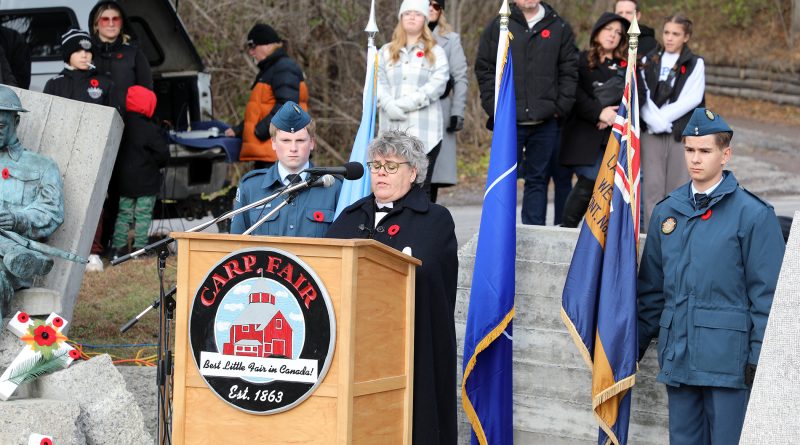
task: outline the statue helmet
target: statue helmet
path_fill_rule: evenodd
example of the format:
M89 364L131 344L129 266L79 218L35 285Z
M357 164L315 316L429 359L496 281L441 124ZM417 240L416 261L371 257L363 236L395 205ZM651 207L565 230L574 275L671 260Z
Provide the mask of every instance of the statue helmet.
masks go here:
M18 96L12 89L4 85L0 85L0 111L27 112L28 110L24 109Z

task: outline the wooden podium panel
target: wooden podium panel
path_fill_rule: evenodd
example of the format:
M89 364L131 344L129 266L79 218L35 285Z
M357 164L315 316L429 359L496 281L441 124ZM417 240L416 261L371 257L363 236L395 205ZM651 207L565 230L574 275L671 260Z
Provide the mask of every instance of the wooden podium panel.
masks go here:
M250 444L254 443L333 444L411 444L413 364L414 295L415 268L419 261L372 240L345 240L188 233L173 233L178 242L178 265L175 322L175 347L172 434L172 444ZM290 410L270 415L255 415L237 409L222 400L209 388L197 368L189 344L189 322L191 303L198 288L212 268L230 253L241 249L261 247L280 249L298 257L316 273L330 296L336 320L336 343L330 366L323 380L310 397Z

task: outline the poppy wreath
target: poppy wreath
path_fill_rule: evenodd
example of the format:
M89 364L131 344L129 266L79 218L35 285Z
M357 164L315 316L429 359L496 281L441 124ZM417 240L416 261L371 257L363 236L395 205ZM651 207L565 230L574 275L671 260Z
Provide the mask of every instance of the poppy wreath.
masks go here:
M3 168L2 173L2 177L4 180L9 178L10 176L10 174L8 168Z
M321 222L325 221L324 220L324 214L320 211L316 211L313 213L313 217L314 221Z
M399 232L400 228L399 225L395 224L393 224L388 228L387 232L390 236L394 236L395 235Z
M549 39L551 35L551 34L550 30L546 29L541 32L541 34L542 38L547 39Z
M51 324L38 320L33 323L28 329L28 333L20 338L25 342L36 352L40 353L47 359L51 358L56 351L60 348L62 342L67 340L66 336L56 330ZM64 321L59 318L62 325Z

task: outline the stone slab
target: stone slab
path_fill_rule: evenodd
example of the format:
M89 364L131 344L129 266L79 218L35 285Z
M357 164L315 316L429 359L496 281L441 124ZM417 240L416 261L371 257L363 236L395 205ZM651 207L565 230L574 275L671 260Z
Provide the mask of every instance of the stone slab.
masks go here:
M758 368L748 407L740 443L744 445L777 444L800 444L800 429L797 421L800 410L800 338L800 249L800 211L794 213L794 219L784 257L759 359Z
M53 157L62 174L65 202L65 221L49 239L48 244L87 257L89 253L123 130L123 122L118 112L113 108L76 101L27 90L15 89L28 113L22 113L18 133L19 139L26 148ZM52 271L42 279L37 279L35 286L55 290L61 297L59 312L66 319L71 319L84 271L84 266L57 257ZM50 314L56 309L44 311Z
M53 437L55 445L87 445L86 439L78 427L78 422L81 412L78 402L63 400L39 399L24 399L0 402L0 444L7 445L27 445L29 436L33 433L41 434Z
M77 362L65 370L44 376L36 381L37 395L42 398L73 401L79 404L81 413L78 423L89 445L117 443L129 445L150 445L154 441L145 429L143 415L132 394L127 390L125 381L108 356L104 354L87 361Z

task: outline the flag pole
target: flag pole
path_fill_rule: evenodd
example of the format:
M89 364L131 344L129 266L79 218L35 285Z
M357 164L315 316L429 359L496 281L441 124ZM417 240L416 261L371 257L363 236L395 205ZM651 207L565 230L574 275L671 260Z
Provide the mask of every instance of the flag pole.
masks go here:
M496 81L494 99L495 97L495 102L494 107L496 112L496 110L502 74L507 58L509 29L508 31L509 19L511 14L508 0L504 0L499 11L500 19L500 30L498 40L498 47L504 44L504 51L497 51L495 68L496 67L495 77Z
M634 13L628 32L629 39L628 58L628 72L626 76L635 76L637 75L638 39L641 33L636 16ZM627 169L628 182L631 187L631 210L634 223L634 227L638 229L639 225L640 201L638 192L639 188L632 168ZM626 97L626 107L630 117L632 114L636 120L632 128L639 129L639 111L631 109L632 103L639 104L638 91L630 91ZM632 134L631 122L629 118L627 125L626 133L628 134L629 142L627 153L628 162L627 166L633 166L633 158L635 154L633 149L632 138L639 136ZM632 83L630 77L627 77L627 86L634 85L638 86L638 82ZM640 230L636 230L636 243L638 248ZM631 97L637 93L637 100L632 102Z
M368 35L368 46L375 46L374 39L375 35L379 32L376 21L375 14L375 0L372 0L371 3L370 15L367 26L364 30Z

